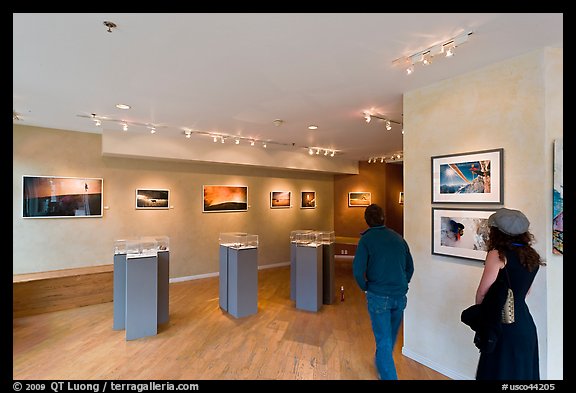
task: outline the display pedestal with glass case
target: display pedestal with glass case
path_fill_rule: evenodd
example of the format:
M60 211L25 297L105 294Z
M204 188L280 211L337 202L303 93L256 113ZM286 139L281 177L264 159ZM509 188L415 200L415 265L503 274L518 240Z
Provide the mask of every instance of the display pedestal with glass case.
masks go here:
M335 300L335 260L334 256L335 252L335 231L318 231L318 239L322 246L322 262L323 300L323 304L333 304Z
M295 235L296 239L296 275L295 279L296 287L296 308L303 310L317 312L322 306L323 298L322 294L323 290L323 271L322 267L323 259L322 255L323 249L318 237L318 233L312 231L307 233L300 233Z
M168 322L169 318L169 239L165 236L145 237L114 241L114 307L113 330L126 330L126 340L132 340L157 334L157 325Z
M296 249L299 239L299 234L314 232L311 230L295 230L290 233L290 300L296 300Z
M219 253L219 304L222 309L237 318L239 318L257 313L258 307L258 236L240 232L232 232L230 233L221 233L219 239L220 248Z

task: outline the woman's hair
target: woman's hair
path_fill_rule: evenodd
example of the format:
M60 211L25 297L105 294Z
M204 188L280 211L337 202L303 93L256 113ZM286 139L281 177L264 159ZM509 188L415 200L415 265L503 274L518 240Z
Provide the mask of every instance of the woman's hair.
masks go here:
M507 250L513 250L517 252L521 265L525 267L528 271L532 271L539 265L545 265L537 251L531 247L535 237L528 231L522 234L513 236L503 233L496 227L490 227L490 232L487 244L488 251L493 250L498 250L499 257L503 262L505 259L505 254Z
M367 224L371 227L380 226L384 225L385 218L384 213L382 209L379 205L375 204L370 204L366 209L364 215L365 220Z

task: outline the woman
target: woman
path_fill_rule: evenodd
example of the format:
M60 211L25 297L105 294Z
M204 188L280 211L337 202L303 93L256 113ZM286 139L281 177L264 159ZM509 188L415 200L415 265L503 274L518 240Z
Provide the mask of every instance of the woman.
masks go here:
M538 342L536 326L525 300L540 266L545 265L540 256L531 246L534 240L533 235L528 231L529 221L523 213L517 210L502 208L491 215L488 220L490 229L484 270L476 294L476 304L481 304L489 294L500 289L500 294L510 286L514 295L514 308L515 322L508 324L502 323L499 327L499 335L493 350L481 352L476 375L476 380L500 380L505 379L540 380L539 367Z

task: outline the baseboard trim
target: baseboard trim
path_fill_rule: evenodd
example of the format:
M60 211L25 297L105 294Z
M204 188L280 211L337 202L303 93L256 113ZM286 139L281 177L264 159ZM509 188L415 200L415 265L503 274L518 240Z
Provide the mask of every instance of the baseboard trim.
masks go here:
M218 277L220 272L212 272L210 273L202 274L190 276L186 276L174 278L170 278L169 281L171 283L187 281L207 278L214 277ZM288 266L290 265L290 262L283 262L281 263L273 264L259 265L258 270Z
M464 375L453 370L445 368L440 364L420 355L417 353L410 350L403 346L402 349L402 354L409 358L430 368L454 380L474 380L474 378L469 377L471 376Z

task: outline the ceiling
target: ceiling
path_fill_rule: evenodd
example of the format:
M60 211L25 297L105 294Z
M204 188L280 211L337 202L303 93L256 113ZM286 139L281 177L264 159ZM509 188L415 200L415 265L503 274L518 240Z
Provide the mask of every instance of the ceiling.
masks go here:
M186 129L193 131L192 138L205 138L202 133L237 136L243 144L251 139L289 146L330 148L343 158L361 160L402 151L402 125L393 123L389 132L380 119L365 123L363 111L372 110L398 123L402 122L402 94L545 46L563 47L563 14L521 13L293 13L97 14L51 14L13 14L13 109L18 119L13 123L76 131L101 133L103 128L121 131L123 120L129 124L129 132L149 132L152 125L158 131L150 138L183 135ZM452 58L436 57L430 66L417 65L411 76L395 60L421 51L471 31L468 42L458 46ZM121 110L114 106L119 103L130 104L131 110ZM109 33L103 21L113 22L117 25ZM92 114L104 121L96 127ZM315 131L307 128L312 124L319 126Z

